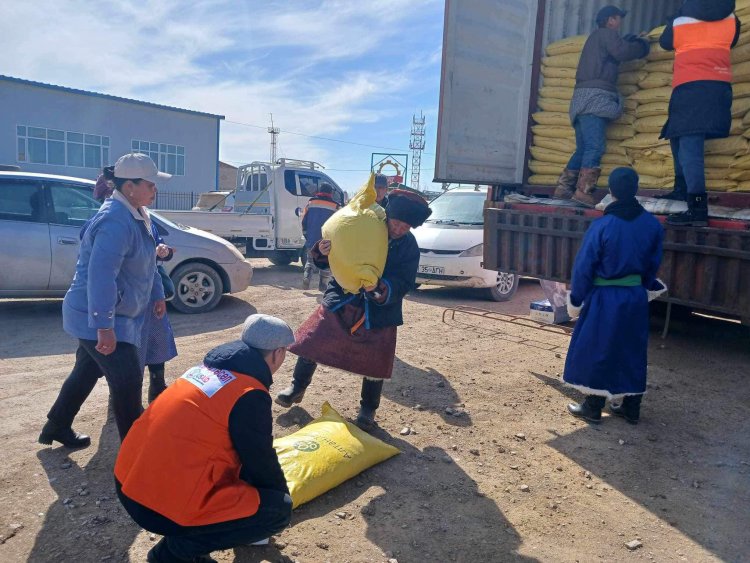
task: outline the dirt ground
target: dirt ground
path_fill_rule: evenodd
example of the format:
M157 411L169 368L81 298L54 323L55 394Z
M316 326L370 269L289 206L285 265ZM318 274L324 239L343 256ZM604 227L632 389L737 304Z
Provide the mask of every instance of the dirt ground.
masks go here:
M405 306L407 323L400 329L394 378L385 387L377 434L403 452L295 511L291 526L265 548L245 547L213 554L221 562L510 561L750 561L750 333L738 325L696 317L676 319L666 342L658 338L663 319L654 318L650 355L649 390L638 427L609 416L597 427L570 418L564 406L578 395L560 385L568 337L463 315L442 322L444 307L461 304L526 315L530 301L542 295L536 282L524 280L513 302L490 304L478 292L425 288L409 297ZM113 421L107 419L107 385L101 381L77 418L75 428L92 435L92 447L77 452L35 443L51 403L73 364L74 341L61 330L60 300L26 301L0 300L0 453L0 562L141 562L157 538L137 527L120 507L113 490L112 468L119 443ZM239 295L226 297L212 313L191 317L170 311L180 355L167 366L170 380L197 363L209 348L237 337L244 317L256 311L278 315L295 327L312 311L320 294L300 289L300 267L277 268L257 259L253 286ZM330 369L320 369L302 405L286 411L274 404L275 435L289 434L316 417L326 400L348 418L357 413L359 378ZM277 391L289 382L294 360L292 356L275 377ZM631 552L625 544L635 539L643 545Z

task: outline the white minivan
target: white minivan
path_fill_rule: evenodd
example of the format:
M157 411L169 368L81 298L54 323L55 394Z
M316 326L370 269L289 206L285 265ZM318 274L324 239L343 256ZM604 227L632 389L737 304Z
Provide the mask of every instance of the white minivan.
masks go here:
M420 249L420 261L416 281L417 285L432 285L454 287L486 288L486 298L496 301L509 301L518 288L518 275L484 269L483 264L483 211L487 193L487 188L458 188L444 193L430 202L432 213L426 223L413 231Z

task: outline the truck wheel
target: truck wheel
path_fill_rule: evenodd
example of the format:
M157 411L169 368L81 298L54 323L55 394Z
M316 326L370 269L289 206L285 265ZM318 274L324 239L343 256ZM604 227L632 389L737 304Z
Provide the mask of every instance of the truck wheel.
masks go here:
M175 309L183 313L191 314L208 312L216 306L221 298L223 291L223 284L219 273L212 267L202 263L194 262L181 265L172 272L171 277L176 287L176 295L171 302Z
M289 265L292 261L294 255L290 252L277 251L269 253L267 257L270 262L275 265L280 266L284 266Z
M502 302L511 300L515 294L517 290L519 282L519 277L515 274L502 272L498 272L497 279L497 284L487 289L488 298L493 301Z

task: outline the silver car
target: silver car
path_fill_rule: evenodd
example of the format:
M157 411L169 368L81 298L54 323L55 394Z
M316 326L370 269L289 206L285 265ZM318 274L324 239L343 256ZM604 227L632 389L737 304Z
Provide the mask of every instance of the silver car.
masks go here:
M77 260L81 227L101 206L92 196L94 182L84 179L55 175L0 171L0 297L42 298L64 296L72 281ZM237 293L246 289L252 277L252 267L235 247L223 239L193 228L175 224L155 213L151 214L166 244L175 249L174 258L163 264L173 281L177 290L172 305L183 313L203 313L215 308L223 293Z

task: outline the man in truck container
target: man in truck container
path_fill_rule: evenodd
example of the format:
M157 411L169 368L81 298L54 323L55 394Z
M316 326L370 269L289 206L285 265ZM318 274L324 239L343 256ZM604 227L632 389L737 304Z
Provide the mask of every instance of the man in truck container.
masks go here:
M649 42L634 35L621 37L619 31L626 12L614 6L606 6L598 12L596 20L598 27L589 37L585 43L577 70L575 91L570 106L570 118L576 134L576 150L558 180L554 197L558 199L572 199L592 209L597 203L593 196L601 171L601 159L606 150L606 129L609 122L618 119L623 111L623 101L617 89L617 85L620 63L645 57L649 52Z

